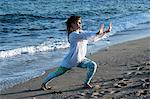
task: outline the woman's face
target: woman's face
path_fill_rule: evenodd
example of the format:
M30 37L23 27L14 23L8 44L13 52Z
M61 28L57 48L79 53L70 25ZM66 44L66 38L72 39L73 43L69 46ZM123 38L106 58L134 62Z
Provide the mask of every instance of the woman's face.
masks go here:
M79 30L83 27L81 26L81 22L80 18L77 22L73 23L72 24L72 28L74 31Z

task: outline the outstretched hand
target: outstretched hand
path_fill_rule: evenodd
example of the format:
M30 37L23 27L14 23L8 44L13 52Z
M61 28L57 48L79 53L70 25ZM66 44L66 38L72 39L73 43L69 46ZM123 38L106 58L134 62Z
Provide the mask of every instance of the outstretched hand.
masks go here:
M112 23L110 21L109 27L107 31L110 32L112 29Z
M102 23L100 27L99 34L102 34L104 30L104 23Z
M112 24L111 21L107 30L102 33L104 34L109 33L112 29Z
M97 35L103 35L110 32L112 29L112 24L111 21L108 28L105 32L104 29L104 23L101 24L100 29L97 33Z

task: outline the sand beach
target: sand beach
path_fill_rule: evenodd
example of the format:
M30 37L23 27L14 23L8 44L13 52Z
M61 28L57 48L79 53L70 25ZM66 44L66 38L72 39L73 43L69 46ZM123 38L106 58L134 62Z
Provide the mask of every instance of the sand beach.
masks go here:
M87 57L93 60L98 64L98 68L96 73L91 83L94 87L95 88L89 89L85 89L81 88L83 87L82 83L86 73L86 70L78 68L74 68L65 74L55 79L51 82L50 81L49 85L54 87L50 90L46 91L41 90L40 87L42 79L49 72L53 70L48 70L44 75L30 80L24 83L16 85L16 86L1 91L0 99L87 99L91 98L96 99L149 99L150 97L150 88L149 90L150 80L149 76L150 74L150 38L148 37L149 38L145 38L127 42L111 46L107 49L103 49L97 52L92 55L90 55Z

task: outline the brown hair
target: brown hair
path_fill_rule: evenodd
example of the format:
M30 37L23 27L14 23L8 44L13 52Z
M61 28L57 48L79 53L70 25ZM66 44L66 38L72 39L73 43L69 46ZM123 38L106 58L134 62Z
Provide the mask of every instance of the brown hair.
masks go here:
M71 31L71 26L72 28L71 24L76 22L82 17L78 16L69 16L71 17L67 19L69 20L66 21L66 23L68 35L69 38L69 34L73 31Z

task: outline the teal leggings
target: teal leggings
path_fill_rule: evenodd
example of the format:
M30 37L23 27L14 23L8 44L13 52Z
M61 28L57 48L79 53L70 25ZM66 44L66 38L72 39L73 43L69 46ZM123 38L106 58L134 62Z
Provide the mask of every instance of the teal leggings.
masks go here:
M97 68L97 64L93 61L92 61L89 59L84 59L77 67L83 68L87 68L87 73L86 78L84 82L84 84L89 84L95 73ZM71 69L69 69L64 67L59 66L61 67L59 67L54 71L48 74L47 76L43 81L44 85L45 84L50 81L54 78L59 76L63 74L67 71Z

